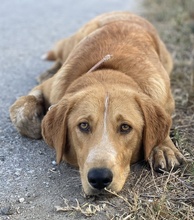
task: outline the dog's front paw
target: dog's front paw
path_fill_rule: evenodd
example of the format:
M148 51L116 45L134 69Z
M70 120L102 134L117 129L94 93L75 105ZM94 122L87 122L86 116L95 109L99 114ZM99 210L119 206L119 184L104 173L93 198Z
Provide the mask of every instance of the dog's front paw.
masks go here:
M37 139L41 138L41 121L44 115L44 111L43 104L40 100L37 100L35 96L31 95L27 95L29 96L23 96L18 99L10 108L10 117L17 130L23 135L32 138Z
M160 146L155 147L152 151L151 155L149 159L150 163L152 163L152 165L155 171L160 172L162 172L162 170L166 170L169 171L172 169L176 169L176 168L184 163L185 163L185 159L183 155L180 153L178 149L169 147L167 146L160 145Z

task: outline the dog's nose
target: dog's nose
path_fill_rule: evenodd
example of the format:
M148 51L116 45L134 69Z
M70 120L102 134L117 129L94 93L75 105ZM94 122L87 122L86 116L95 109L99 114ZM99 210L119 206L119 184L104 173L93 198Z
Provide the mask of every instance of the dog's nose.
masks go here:
M109 169L105 168L95 168L91 169L88 173L88 181L92 187L97 189L100 190L108 186L112 182L113 176L112 172Z

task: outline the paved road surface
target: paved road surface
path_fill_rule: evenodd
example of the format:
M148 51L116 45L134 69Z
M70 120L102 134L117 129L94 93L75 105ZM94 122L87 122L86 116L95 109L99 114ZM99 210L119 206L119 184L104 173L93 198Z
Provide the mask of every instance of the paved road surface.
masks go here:
M140 7L137 0L44 0L1 0L0 5L0 210L0 219L58 219L70 219L66 213L57 214L53 206L63 204L63 197L73 201L80 196L81 189L81 185L78 171L64 164L56 168L52 163L55 159L54 151L46 146L42 141L35 141L20 136L13 127L10 121L8 111L9 107L18 97L26 94L30 89L36 85L36 77L52 64L50 63L41 61L40 56L50 48L56 40L63 38L73 33L83 24L90 19L101 13L116 10L127 10L140 13Z

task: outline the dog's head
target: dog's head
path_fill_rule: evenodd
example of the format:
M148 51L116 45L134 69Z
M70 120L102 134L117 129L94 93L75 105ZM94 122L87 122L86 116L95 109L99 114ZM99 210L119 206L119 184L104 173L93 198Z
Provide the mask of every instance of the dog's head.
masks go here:
M152 149L166 138L170 127L171 119L160 106L156 104L148 97L141 93L134 92L124 85L117 84L105 86L100 83L95 83L91 86L85 86L80 91L81 84L79 81L77 85L79 92L73 89L55 106L47 113L42 122L42 132L45 142L56 149L57 162L59 163L63 158L70 163L79 166L83 188L86 194L90 195L100 192L101 189L107 188L117 192L121 190L125 182L130 170L130 164L135 162L142 158L148 159Z

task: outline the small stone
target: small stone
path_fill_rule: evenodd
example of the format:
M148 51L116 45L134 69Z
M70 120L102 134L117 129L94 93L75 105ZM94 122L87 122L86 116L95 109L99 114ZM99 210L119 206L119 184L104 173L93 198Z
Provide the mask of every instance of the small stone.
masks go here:
M16 176L20 176L20 172L18 171L16 171L15 174Z
M57 165L56 161L52 161L53 166L54 165Z
M40 153L38 154L43 155L43 152L41 151L38 152Z
M12 206L6 206L8 207L3 207L1 210L1 214L4 215L12 215L14 212L11 207Z
M1 156L0 154L0 161L4 162L5 160L5 156Z
M34 173L34 170L31 170L27 171L27 173L32 174Z
M22 203L26 200L23 198L19 198L18 202L19 201L21 203Z

